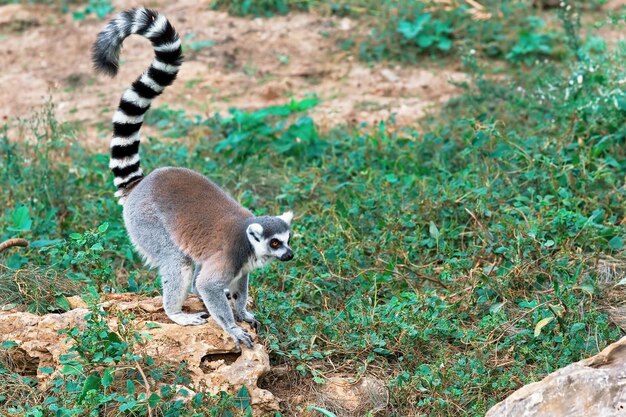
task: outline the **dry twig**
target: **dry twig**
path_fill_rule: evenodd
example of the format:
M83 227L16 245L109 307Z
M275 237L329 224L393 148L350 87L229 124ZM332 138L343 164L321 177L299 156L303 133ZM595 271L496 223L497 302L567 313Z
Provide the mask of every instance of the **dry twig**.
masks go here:
M14 246L27 247L28 247L29 244L27 240L22 238L12 238L14 239L9 239L5 241L0 244L0 252L1 252L6 249Z

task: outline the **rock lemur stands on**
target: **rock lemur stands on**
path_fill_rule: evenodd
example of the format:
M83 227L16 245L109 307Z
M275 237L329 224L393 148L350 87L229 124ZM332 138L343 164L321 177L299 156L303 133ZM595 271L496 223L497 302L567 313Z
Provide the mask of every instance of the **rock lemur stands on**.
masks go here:
M124 92L114 116L110 166L115 177L116 195L123 206L124 220L130 239L149 265L158 267L162 279L164 309L170 319L181 325L197 325L205 323L208 316L205 312L191 314L183 313L181 307L194 279L197 291L212 317L232 336L236 343L252 347L252 337L235 322L244 320L258 329L258 322L246 308L248 293L248 273L275 258L285 262L293 258L293 253L289 246L292 212L287 212L279 216L255 217L209 179L189 169L173 167L161 167L144 176L139 159L139 132L144 116L154 98L174 81L183 59L180 38L166 17L156 12L142 7L122 12L107 24L93 45L92 56L96 70L115 77L118 69L120 51L124 39L132 34L138 34L150 40L155 52L155 57L148 69ZM228 293L234 300L234 313L228 301Z

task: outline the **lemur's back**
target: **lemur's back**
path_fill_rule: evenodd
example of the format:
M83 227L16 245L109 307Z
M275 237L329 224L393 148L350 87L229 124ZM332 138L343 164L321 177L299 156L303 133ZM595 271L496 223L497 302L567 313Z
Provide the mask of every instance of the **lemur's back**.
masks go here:
M196 259L204 259L209 255L224 249L227 242L231 242L233 233L245 233L245 219L253 217L251 213L204 176L187 168L165 167L153 171L134 187L127 197L124 210L132 210L135 216L142 217L142 211L153 220L157 219L165 228L174 242L186 253Z

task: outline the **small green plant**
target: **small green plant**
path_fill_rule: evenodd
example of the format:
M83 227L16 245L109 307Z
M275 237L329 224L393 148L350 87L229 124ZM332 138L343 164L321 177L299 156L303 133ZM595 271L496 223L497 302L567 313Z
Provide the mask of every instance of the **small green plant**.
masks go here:
M72 14L73 19L79 21L85 20L85 19L89 14L94 13L99 20L102 20L110 14L114 9L112 5L111 0L88 0L88 5L84 9L75 11Z
M398 25L398 32L402 35L404 43L410 43L415 45L421 50L426 51L432 48L437 50L446 52L450 50L452 46L452 42L451 35L453 31L449 22L445 22L437 20L431 23L432 14L428 13L420 14L416 12L415 19L411 21L401 20Z
M452 52L454 30L452 14L446 11L435 10L436 14L424 11L425 5L420 2L401 2L384 2L380 4L378 12L383 18L378 20L368 35L359 45L359 55L362 60L381 60L385 58L398 59L409 62L415 62L419 54L434 53L446 54Z
M176 139L186 137L189 133L190 130L203 123L201 117L189 117L184 110L178 109L179 110L171 109L169 106L165 105L150 110L146 115L145 119L145 123L156 127L162 136Z
M106 232L109 227L109 223L103 223L94 230L89 230L82 233L73 232L69 235L69 239L65 245L50 248L50 256L55 258L60 256L61 262L60 266L64 265L69 269L67 276L77 282L90 285L93 284L99 293L108 289L114 282L114 275L110 259L107 259L107 250L110 254L115 250L105 238Z
M213 8L226 8L230 14L237 16L245 16L249 15L258 16L263 16L284 15L293 10L309 10L311 1L307 0L213 0Z
M204 39L194 40L196 35L193 33L189 33L185 35L183 42L183 51L189 49L195 53L209 48L213 47L215 43L213 40L208 39Z
M254 112L247 112L236 109L231 109L231 117L219 120L217 127L224 138L217 143L215 149L219 153L223 153L237 160L242 160L252 153L257 153L265 149L269 149L279 154L292 155L300 155L304 157L314 157L323 153L324 143L319 137L313 120L307 116L302 117L290 124L286 123L289 116L308 110L318 103L317 98L308 98L300 101L293 100L285 105L268 107Z
M536 59L545 56L550 56L553 52L554 36L550 33L541 33L544 26L543 19L533 16L527 18L528 25L520 33L517 41L506 55L506 58L514 62L519 62L521 61L529 63L531 59Z

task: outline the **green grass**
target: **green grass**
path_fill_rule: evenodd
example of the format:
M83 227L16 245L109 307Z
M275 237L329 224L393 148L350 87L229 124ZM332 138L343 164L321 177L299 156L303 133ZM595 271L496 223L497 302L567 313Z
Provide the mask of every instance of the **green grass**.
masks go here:
M562 60L504 66L496 78L491 61L480 54L461 54L465 70L473 76L461 95L448 102L441 111L411 127L396 128L391 121L374 126L318 132L305 111L317 102L314 98L248 113L233 109L231 118L204 118L164 107L152 109L147 122L158 127L162 137L144 139L142 150L143 166L149 170L165 165L185 166L206 174L259 215L295 210L293 245L297 259L253 274L251 285L257 317L263 324L262 339L269 345L273 364L285 363L316 384L335 372L378 376L388 384L391 402L385 416L478 416L515 389L572 362L591 355L624 334L605 313L608 288L600 283L595 266L600 256L624 257L626 97L623 91L625 44L609 52L596 37L582 40L571 30L557 34L579 50L562 50ZM121 210L113 197L107 155L90 152L74 139L73 131L55 120L53 109L48 108L31 122L31 142L15 143L4 133L0 139L0 201L5 210L0 220L0 238L23 237L38 243L26 251L15 249L0 254L0 284L27 271L52 271L73 281L85 293L113 290L157 294L153 273L142 266L123 230ZM76 332L71 336L84 343L75 358L85 371L64 376L53 394L59 404L76 402L82 388L107 381L103 376L93 377L93 352L102 349L116 363L133 362L132 334L114 336ZM34 306L31 291L10 302L27 304L32 311L63 310L67 287L54 287L54 275L32 273L51 286L53 296ZM175 415L193 416L193 411L233 407L226 399L203 399L178 407L170 396L163 395L159 406ZM6 371L0 375L21 391L20 403L27 409L39 398L28 394L28 382ZM129 385L119 391L138 414L146 408ZM14 293L13 287L1 287L0 298ZM99 328L99 312L92 312L93 328ZM99 396L86 406L106 400Z

